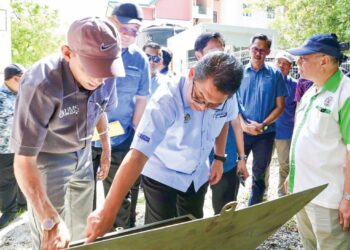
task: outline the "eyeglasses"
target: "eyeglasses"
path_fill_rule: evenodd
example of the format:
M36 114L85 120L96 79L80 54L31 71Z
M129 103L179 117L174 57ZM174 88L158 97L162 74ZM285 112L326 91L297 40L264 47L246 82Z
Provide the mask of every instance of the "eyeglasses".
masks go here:
M118 30L120 33L135 37L137 37L138 33L139 35L139 31L138 29L134 29L125 27L119 27Z
M267 54L267 50L265 49L260 49L256 47L251 47L251 51L255 54L258 53L262 55L266 55Z
M207 102L203 100L202 100L195 95L194 91L195 85L195 81L193 81L192 86L191 97L193 101L201 105L204 105L206 108L220 111L223 110L224 107L226 103L227 99L222 103L213 103ZM221 109L216 108L218 107L223 104L224 104Z
M146 54L148 57L150 63L151 61L155 63L159 63L161 59L160 57L156 55L152 55Z

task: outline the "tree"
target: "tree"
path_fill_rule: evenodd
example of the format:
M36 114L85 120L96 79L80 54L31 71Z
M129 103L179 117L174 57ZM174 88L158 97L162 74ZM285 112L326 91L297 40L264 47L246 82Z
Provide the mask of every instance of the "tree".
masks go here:
M58 10L50 10L48 6L32 2L32 0L11 0L11 5L13 12L11 17L12 37L12 62L19 63L26 67L30 66L36 61L45 56L53 52L57 51L59 45L63 40L63 35L58 32L59 23L58 22Z
M262 1L252 0L259 5L271 6L282 10L282 15L278 16L272 24L272 27L279 31L279 44L281 48L289 48L300 45L309 37L315 34L324 33L336 33L339 41L350 41L350 20L349 16L350 10L350 5L348 0L266 0Z

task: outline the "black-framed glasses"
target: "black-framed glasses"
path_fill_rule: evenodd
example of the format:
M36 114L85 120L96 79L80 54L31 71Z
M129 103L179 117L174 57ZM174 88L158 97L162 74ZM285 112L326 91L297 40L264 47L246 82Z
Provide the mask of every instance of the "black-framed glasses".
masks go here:
M148 57L150 63L151 61L155 63L159 63L161 59L158 55L152 55L146 54Z
M258 53L262 55L266 55L267 54L267 50L265 49L260 49L256 47L251 47L251 51L255 54Z
M202 105L209 109L217 110L218 111L222 111L224 108L227 101L227 98L224 102L220 103L213 103L207 102L199 98L194 94L195 82L194 80L192 83L192 87L191 96L192 100L198 104ZM222 104L222 107L220 108L217 107L221 106Z

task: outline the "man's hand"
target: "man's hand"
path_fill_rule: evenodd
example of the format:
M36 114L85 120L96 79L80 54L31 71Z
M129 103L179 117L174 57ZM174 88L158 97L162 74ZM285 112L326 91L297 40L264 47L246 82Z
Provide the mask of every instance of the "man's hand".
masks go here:
M342 199L340 203L339 210L339 222L344 232L345 231L350 231L350 201Z
M108 175L109 170L110 166L111 156L111 152L110 150L106 150L102 149L102 151L100 161L100 167L97 173L97 179L100 180L104 180Z
M60 219L60 222L53 227L50 231L43 231L43 237L41 246L41 250L54 250L67 248L69 244L70 238L69 232L67 227L64 221Z
M103 214L103 213L102 209L97 209L91 213L88 217L87 222L86 237L86 241L84 242L88 243L93 242L97 237L101 237L102 236L106 233L112 228L114 220L114 218L109 218Z
M247 122L242 119L241 120L241 126L243 131L251 135L258 135L262 133L261 129L258 125L260 124L252 120L248 120L248 122Z
M284 187L284 190L286 194L289 194L289 189L288 191L289 183L289 175L288 175L285 180L284 185L283 183Z
M212 164L211 169L209 180L209 184L212 185L213 185L217 184L220 180L222 176L223 172L223 162L218 160L214 160Z
M249 173L246 167L246 161L244 160L239 160L237 163L237 174L240 174L238 173L242 174L243 179L245 180L249 177Z

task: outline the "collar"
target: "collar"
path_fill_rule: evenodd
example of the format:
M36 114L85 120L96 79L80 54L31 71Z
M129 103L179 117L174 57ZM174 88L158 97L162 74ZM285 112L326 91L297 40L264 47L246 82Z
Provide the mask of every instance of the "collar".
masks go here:
M327 90L333 93L336 91L342 79L343 75L343 73L338 69L326 82L323 87L322 90Z
M245 70L246 69L247 70L251 70L255 72L258 72L264 69L267 69L266 66L265 62L262 67L257 71L254 69L250 61L246 66Z

